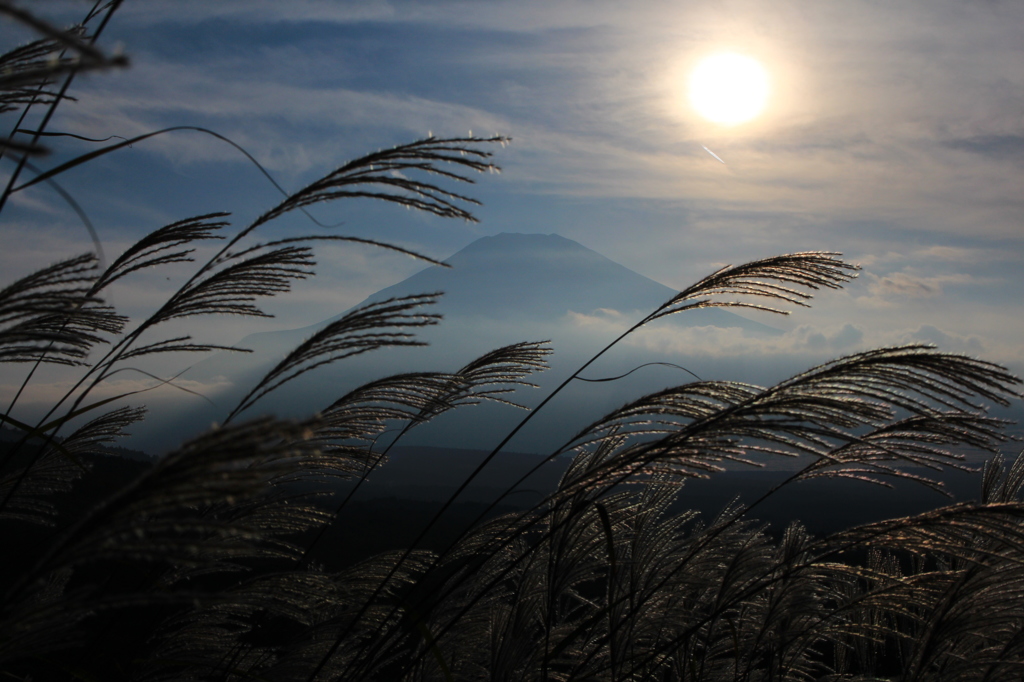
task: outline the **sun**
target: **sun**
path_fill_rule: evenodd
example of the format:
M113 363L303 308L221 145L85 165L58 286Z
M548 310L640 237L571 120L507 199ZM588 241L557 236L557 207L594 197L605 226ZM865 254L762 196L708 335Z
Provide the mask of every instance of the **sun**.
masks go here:
M769 91L769 79L766 71L759 62L749 57L733 53L720 53L707 57L699 62L692 72L689 81L689 100L694 109L703 117L715 123L731 126L750 121L761 113L767 102Z

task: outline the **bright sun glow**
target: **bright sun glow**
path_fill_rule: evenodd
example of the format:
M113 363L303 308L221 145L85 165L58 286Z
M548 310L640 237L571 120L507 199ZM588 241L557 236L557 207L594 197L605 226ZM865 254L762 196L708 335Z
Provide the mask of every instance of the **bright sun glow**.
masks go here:
M699 114L710 121L724 125L734 125L748 121L760 114L766 104L769 88L768 75L762 66L754 59L733 53L723 53L704 58L692 72L689 83L689 102Z

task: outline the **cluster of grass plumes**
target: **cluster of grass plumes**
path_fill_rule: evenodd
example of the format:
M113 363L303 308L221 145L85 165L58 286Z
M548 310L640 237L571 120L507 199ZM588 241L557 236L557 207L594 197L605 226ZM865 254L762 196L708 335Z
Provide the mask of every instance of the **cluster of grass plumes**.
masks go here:
M0 559L0 669L8 679L229 680L806 680L810 679L1019 680L1024 661L1024 457L1007 466L996 455L1005 424L986 415L984 404L1008 404L1020 382L998 365L921 346L877 349L832 361L770 387L700 380L641 397L587 426L547 458L572 457L558 488L527 510L494 517L502 496L444 550L420 547L429 530L523 424L594 361L577 370L495 447L406 550L372 556L342 570L318 565L310 557L330 524L346 524L346 505L359 484L388 461L377 440L386 431L403 434L447 411L490 401L518 407L513 391L531 387L552 349L544 342L513 342L450 372L418 372L386 377L352 390L302 421L250 417L262 397L309 371L387 346L420 344L414 331L440 321L429 309L438 293L372 303L323 328L273 367L217 427L149 465L134 478L68 514L68 495L93 476L98 454L146 414L141 407L114 407L132 397L92 398L96 388L132 360L157 354L201 352L226 348L180 336L141 341L169 319L222 314L264 316L258 299L286 293L294 280L314 276L314 244L324 239L387 245L337 234L253 243L258 227L317 202L369 197L446 217L470 219L471 199L442 187L491 168L489 147L504 138L429 138L354 160L290 196L226 239L226 213L181 220L145 236L101 270L93 253L65 260L0 289L0 361L31 368L1 418L20 435L0 450L0 523L9 552ZM942 469L961 466L959 445L994 453L979 483L980 499L815 538L796 524L774 533L755 520L758 504L731 505L712 519L674 512L690 478L719 474L724 463L799 456L808 464L777 488L813 477L908 478L937 487ZM857 269L832 252L793 253L720 270L670 299L601 351L654 319L707 306L805 305L815 289L841 287ZM44 39L0 58L18 76L0 80L2 108L56 107L76 70L117 65L91 46L97 32L78 27L64 33L2 2L0 10L44 32ZM138 272L194 261L200 241L226 242L147 318L132 323L102 302L105 288ZM72 388L34 424L18 418L18 400L43 362L71 371ZM15 181L50 119L48 114L28 138L9 140L3 153L18 166L3 198L34 183ZM42 173L46 180L124 145L117 143ZM117 2L95 7L85 22L107 22ZM50 50L78 51L83 57L42 59ZM342 497L337 480L354 482Z

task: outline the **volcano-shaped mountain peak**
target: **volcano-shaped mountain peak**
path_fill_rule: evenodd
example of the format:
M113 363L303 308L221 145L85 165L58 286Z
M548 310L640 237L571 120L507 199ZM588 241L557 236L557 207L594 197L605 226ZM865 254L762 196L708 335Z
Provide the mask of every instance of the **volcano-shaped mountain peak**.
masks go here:
M431 267L369 297L367 302L416 293L445 291L437 310L447 316L497 317L505 320L511 317L545 320L564 315L569 311L588 313L598 308L622 310L648 309L663 302L673 293L670 289L631 270L572 240L553 234L502 233L494 236L480 238L446 260L450 268Z
M322 410L341 395L363 383L399 372L432 370L453 371L483 353L514 342L550 339L555 350L551 369L535 380L543 386L563 375L614 338L616 325L632 325L673 297L678 292L633 271L572 240L553 234L504 233L476 240L446 260L449 267L432 266L374 294L358 305L399 297L443 291L444 295L428 311L444 315L439 325L418 329L415 336L429 347L388 348L320 367L262 399L251 412L300 416ZM323 326L346 315L346 311L298 329L252 334L232 345L253 350L252 354L218 353L192 367L186 377L203 385L229 386L212 397L218 405L215 410L198 404L190 421L206 425L221 418L246 390L287 354ZM757 336L779 334L778 330L718 308L697 309L657 322L661 327L725 327ZM597 400L602 391L609 394L591 413L611 407L640 386L637 381L656 381L659 372L654 369L598 391L593 385L574 404L578 412L586 400ZM608 360L634 367L646 361L666 359L635 349L619 348ZM610 321L610 325L591 327L589 320ZM672 369L666 381L678 381ZM575 419L557 417L568 424Z
M526 323L556 323L570 312L588 314L598 310L613 310L622 313L639 312L639 318L670 299L676 292L570 239L555 234L502 233L476 240L446 260L450 268L432 266L367 298L363 304L394 297L438 291L445 293L435 309L447 318L467 317L522 321ZM736 327L755 333L775 333L775 329L720 309L705 309L689 312L686 325Z

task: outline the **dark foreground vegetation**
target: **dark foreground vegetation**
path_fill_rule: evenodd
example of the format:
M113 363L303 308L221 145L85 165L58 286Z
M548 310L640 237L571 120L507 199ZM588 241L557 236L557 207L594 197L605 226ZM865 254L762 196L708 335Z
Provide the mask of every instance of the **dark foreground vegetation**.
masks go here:
M1006 466L995 456L979 480L980 499L815 536L797 524L771 533L755 519L776 491L819 476L880 480L914 478L927 487L943 469L958 466L958 446L997 452L1005 424L986 415L984 406L1016 399L1019 381L997 365L923 346L878 349L838 359L770 387L701 380L639 398L588 426L546 459L571 458L556 488L525 505L503 498L468 508L454 491L445 503L408 513L415 532L406 546L343 565L324 562L322 548L354 515L349 493L388 457L373 445L384 430L406 431L450 409L490 400L511 401L551 351L544 342L519 342L475 359L457 372L392 375L352 391L303 421L248 417L261 398L306 371L385 346L416 344L415 328L440 322L430 311L436 292L370 304L326 326L280 361L215 428L152 463L112 461L106 448L146 412L92 395L110 375L151 355L216 349L193 338L159 336L164 322L201 315L262 315L257 299L285 293L293 280L313 276L313 246L320 240L364 241L332 233L259 242L261 226L315 203L365 196L446 217L469 219L472 200L445 188L491 168L489 147L503 138L428 138L348 162L231 233L226 214L197 216L157 229L101 268L94 253L69 258L7 285L0 293L0 360L25 366L25 389L43 362L65 367L73 386L40 421L19 420L20 390L5 398L5 426L19 431L0 453L0 516L5 540L0 595L0 669L5 679L132 680L771 680L796 679L1020 680L1024 659L1024 459ZM0 106L18 120L3 152L10 176L0 208L12 194L45 182L61 201L75 202L58 184L61 173L142 138L113 144L45 171L35 167L49 117L77 72L125 66L95 43L118 3L96 5L80 30L60 31L5 2L0 9L43 37L0 58ZM804 305L814 289L842 287L856 269L829 252L788 254L718 271L674 296L628 332L658 318L708 306ZM798 455L809 463L757 498L707 516L686 510L683 482L720 472L720 464ZM194 261L193 275L147 318L131 322L102 302L107 286L147 269ZM453 507L471 521L464 532L443 519ZM32 107L37 127L21 133L23 113ZM211 257L197 258L208 240L224 240ZM497 454L513 434L495 434ZM464 484L495 459L492 452Z

